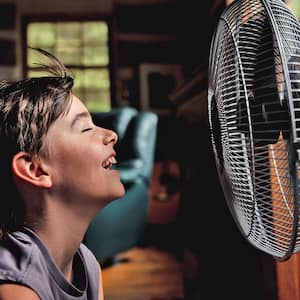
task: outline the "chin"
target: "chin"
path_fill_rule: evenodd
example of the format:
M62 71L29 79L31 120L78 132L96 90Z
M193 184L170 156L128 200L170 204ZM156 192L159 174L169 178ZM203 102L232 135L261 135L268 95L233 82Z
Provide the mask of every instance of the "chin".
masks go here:
M121 182L119 189L119 190L116 197L114 198L117 199L123 197L125 193L125 189L123 184Z
M113 192L112 194L107 197L107 203L109 203L115 200L117 200L123 197L125 193L125 189L122 183L120 183L118 187L117 186Z

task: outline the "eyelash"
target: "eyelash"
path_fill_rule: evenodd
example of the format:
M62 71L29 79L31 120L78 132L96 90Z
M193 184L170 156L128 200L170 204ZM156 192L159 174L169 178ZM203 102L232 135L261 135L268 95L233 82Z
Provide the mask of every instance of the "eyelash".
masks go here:
M92 127L88 128L82 130L83 133L87 131L89 131L93 129Z

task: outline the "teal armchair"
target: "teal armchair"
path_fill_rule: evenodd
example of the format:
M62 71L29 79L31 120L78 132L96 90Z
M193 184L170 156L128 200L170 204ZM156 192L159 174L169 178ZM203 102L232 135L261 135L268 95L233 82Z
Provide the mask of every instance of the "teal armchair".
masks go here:
M109 260L119 253L137 245L142 240L146 223L149 200L149 185L151 179L155 148L157 125L158 120L157 115L151 112L139 112L135 109L130 107L122 107L120 108L115 108L108 112L97 113L91 114L96 125L114 130L118 135L118 142L115 147L117 154L118 163L116 167L120 172L120 178L125 187L125 195L120 199L113 201L98 213L90 225L83 241L101 263Z

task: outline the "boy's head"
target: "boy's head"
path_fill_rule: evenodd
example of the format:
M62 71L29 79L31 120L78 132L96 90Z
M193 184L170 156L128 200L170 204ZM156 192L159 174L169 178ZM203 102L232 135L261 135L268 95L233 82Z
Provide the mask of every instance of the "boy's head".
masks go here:
M90 114L82 101L72 94L73 79L68 76L65 68L56 58L42 50L38 51L50 58L50 66L46 66L52 76L27 79L12 83L3 83L0 87L0 170L2 179L0 185L0 225L3 233L16 230L23 225L39 227L45 222L54 223L48 220L58 216L52 212L64 212L70 215L80 213L82 222L89 222L99 210L111 201L120 197L124 194L124 188L120 180L119 172L111 167L115 162L115 155L114 146L117 141L117 135L112 131L95 125Z
M56 121L59 117L66 113L70 104L70 97L73 84L73 79L68 75L64 66L54 57L48 53L39 49L35 49L49 58L51 63L47 68L51 76L27 79L11 83L5 82L1 83L0 88L0 165L1 179L0 192L1 196L0 205L0 219L2 231L11 230L20 226L23 222L24 215L22 202L14 185L11 164L13 156L18 152L23 151L37 156L43 148L43 139L52 123Z

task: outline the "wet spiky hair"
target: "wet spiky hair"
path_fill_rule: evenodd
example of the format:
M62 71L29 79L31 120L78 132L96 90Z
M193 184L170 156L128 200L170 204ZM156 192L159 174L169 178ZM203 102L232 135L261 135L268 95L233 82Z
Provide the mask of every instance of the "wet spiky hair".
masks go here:
M39 65L52 76L48 76L31 78L11 83L6 82L2 82L0 86L0 142L9 139L11 144L15 146L15 151L26 151L32 153L37 154L42 145L42 138L47 132L50 126L65 110L68 104L69 95L73 84L73 79L67 75L67 71L65 67L56 57L42 49L32 48L50 61L48 65L39 63Z
M67 77L68 75L68 71L62 62L56 57L50 53L40 48L29 47L29 49L33 50L42 55L43 59L48 58L48 64L44 62L36 62L35 65L39 66L48 71L49 74L51 74L56 77Z

